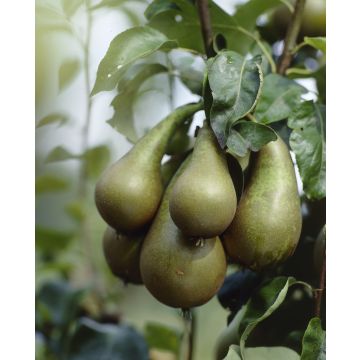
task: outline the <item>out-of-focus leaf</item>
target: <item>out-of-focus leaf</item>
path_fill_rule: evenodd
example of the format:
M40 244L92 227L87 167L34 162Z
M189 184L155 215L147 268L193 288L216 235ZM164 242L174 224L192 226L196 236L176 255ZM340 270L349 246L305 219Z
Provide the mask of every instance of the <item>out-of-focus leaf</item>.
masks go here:
M249 150L254 151L258 151L266 144L271 141L275 141L277 138L277 136L273 129L265 125L259 124L252 121L248 121L242 120L230 129L230 133L227 139L227 143L226 143L229 152L242 157L246 155Z
M145 327L145 338L149 348L153 348L170 351L171 352L178 355L180 350L181 341L181 337L178 331L175 330L161 324L157 323L147 323Z
M257 347L255 348L245 348L245 356L242 360L300 360L300 357L294 350L284 347Z
M83 221L86 217L86 212L85 207L83 202L74 200L66 205L65 210L69 216L79 223Z
M326 178L326 151L325 120L325 106L316 104L312 101L308 101L301 103L288 119L288 126L293 130L290 136L290 145L296 156L296 160L303 184L303 188L306 195L309 199L320 199L326 196L325 182Z
M101 61L98 68L96 82L92 91L92 95L105 90L112 90L117 84L124 72L126 68L137 60L145 57L153 53L158 50L176 47L176 42L170 40L162 33L148 26L142 27L138 26L125 31L116 36L112 41L107 52Z
M36 3L35 13L36 17L36 31L44 33L51 31L64 31L72 34L72 26L70 22L67 18L61 7L56 2L47 0L37 0Z
M264 79L264 84L261 93L254 115L256 119L259 123L268 124L285 119L289 116L296 106L300 105L301 99L301 95L306 92L305 88L298 84L293 80L288 79L277 74L269 74Z
M45 126L51 124L58 123L59 127L60 126L64 124L68 121L68 116L64 114L60 113L53 113L48 115L43 118L36 124L36 128L41 128L39 127Z
M167 71L167 68L160 64L149 64L138 72L133 79L124 84L120 90L120 92L113 100L111 104L114 108L114 115L108 122L109 124L133 143L137 141L138 137L136 133L134 121L133 104L136 99L136 95L142 83L152 76Z
M73 81L79 73L81 68L80 63L78 59L70 59L65 61L61 64L61 65L59 69L59 91L61 91Z
M192 2L185 0L155 0L150 4L145 13L149 21L149 25L157 29L168 36L171 39L177 39L180 47L191 49L204 54L204 48L202 40L200 27L197 10ZM254 39L243 33L233 17L228 14L212 1L209 1L209 8L213 31L214 34L221 34L225 37L227 44L227 48L245 54Z
M37 249L45 253L52 253L64 249L71 241L74 237L74 234L71 232L60 231L58 230L36 226L35 236L36 238L36 249Z
M326 360L326 332L322 329L321 324L321 320L318 318L314 318L310 320L310 321L304 335L302 345L303 343L303 347L301 355L301 360Z
M284 2L281 0L250 0L245 3L238 6L236 11L234 17L238 23L243 27L247 29L252 30L256 25L256 21L259 16L263 14L267 11L277 6L282 4Z
M44 283L36 295L36 313L37 317L36 322L37 327L42 328L44 324L48 323L62 328L66 328L74 318L78 309L79 304L84 294L84 289L75 289L70 286L68 282L59 280L50 282Z
M43 175L36 178L35 186L35 190L36 194L40 194L48 192L56 192L65 190L69 188L69 181L67 180L54 175L49 174L47 175Z
M97 178L101 173L107 165L110 159L110 153L109 148L105 145L101 145L93 148L88 149L82 156L85 162L86 166L86 172L89 177L93 178Z
M315 48L316 49L322 51L326 56L326 38L324 37L304 37L304 42L309 45Z
M77 155L73 154L63 147L61 146L57 146L59 147L54 148L49 154L46 159L46 162L49 163L54 162L68 160L73 159L77 159L80 157Z
M231 345L229 348L228 352L226 356L223 360L242 360L240 353L240 347L237 345Z
M240 119L253 110L256 104L260 94L262 83L261 57L260 56L247 60L242 56L232 51L223 51L217 55L208 70L208 77L213 99L210 115L211 125L216 135L221 146L225 147L230 131L230 129L236 121Z
M128 2L128 4L131 1L127 0L102 0L91 8L92 10L96 10L102 8L114 8L121 7L123 4ZM144 0L132 0L131 2L133 2L146 3L146 1ZM122 8L121 8L122 10L124 9Z
M62 5L65 13L69 16L70 16L74 15L80 6L85 3L86 0L62 0Z
M71 337L67 353L66 359L71 360L88 360L111 359L125 359L148 360L149 357L146 343L142 336L129 326L124 325L118 326L119 325L100 324L88 318L83 318L78 323L74 335Z

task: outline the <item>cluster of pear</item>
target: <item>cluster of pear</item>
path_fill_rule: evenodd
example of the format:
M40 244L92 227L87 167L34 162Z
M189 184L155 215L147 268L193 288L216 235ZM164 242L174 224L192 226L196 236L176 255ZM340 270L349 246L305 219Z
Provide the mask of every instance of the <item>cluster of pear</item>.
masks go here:
M250 177L238 202L238 192L230 173L225 153L220 147L212 130L206 120L198 133L191 155L174 158L161 166L167 145L179 126L202 107L201 103L184 105L178 108L141 138L127 154L104 172L96 186L95 198L98 211L109 226L103 236L103 248L106 260L112 272L126 282L137 284L143 283L153 296L166 305L186 309L203 304L214 296L224 281L228 258L252 269L259 270L276 264L286 259L295 249L301 231L301 213L294 169L287 147L280 138L266 145L251 160Z

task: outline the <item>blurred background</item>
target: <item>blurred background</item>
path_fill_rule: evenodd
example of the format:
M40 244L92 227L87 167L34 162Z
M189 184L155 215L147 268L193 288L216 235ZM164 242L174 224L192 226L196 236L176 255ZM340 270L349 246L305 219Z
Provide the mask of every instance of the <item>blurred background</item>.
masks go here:
M108 123L114 113L111 103L117 91L102 92L89 99L90 93L95 81L98 64L105 54L112 39L121 32L133 26L146 24L144 12L150 1L94 0L36 0L36 253L36 359L61 359L64 347L70 347L75 355L74 339L70 337L76 326L81 329L76 333L76 344L80 344L83 335L81 326L102 333L104 324L124 324L124 339L134 329L140 335L137 346L141 348L143 336L153 359L177 359L185 350L187 321L179 311L163 305L154 299L143 286L126 285L112 275L103 258L101 238L106 227L96 210L93 198L95 182L105 167L122 156L131 148L132 144ZM162 72L141 84L134 98L128 99L135 125L136 135L140 136L177 106L200 99L179 78ZM196 328L194 341L194 359L213 359L216 338L226 325L229 312L222 307L216 297L208 303L195 310ZM284 4L258 19L258 31L272 46L274 58L279 55L290 12ZM311 36L325 35L325 1L307 0L314 7L308 11L311 18L303 22L303 32ZM180 61L190 61L196 78L204 68L204 61L199 57L184 60L176 49L167 54L158 52L152 57L158 62L170 67ZM298 81L310 91L306 96L310 99L320 95L314 78L303 78ZM244 1L214 1L230 14ZM307 60L307 66L312 69L320 68L315 55ZM205 114L198 113L189 131L191 133L202 120Z

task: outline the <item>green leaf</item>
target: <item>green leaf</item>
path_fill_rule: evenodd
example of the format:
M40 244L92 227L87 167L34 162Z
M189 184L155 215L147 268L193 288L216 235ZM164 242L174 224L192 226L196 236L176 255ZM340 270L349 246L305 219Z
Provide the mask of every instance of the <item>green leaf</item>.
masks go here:
M309 45L315 48L316 49L322 51L326 56L326 38L324 37L304 37L304 42Z
M248 60L233 51L223 51L216 56L210 65L208 71L208 77L213 99L210 115L211 124L221 146L224 147L232 125L254 109L260 94L262 84L261 57L257 56Z
M67 247L74 237L74 234L71 232L60 231L58 230L36 226L35 232L36 244L36 249L41 251L45 253L54 253Z
M79 59L70 59L62 63L59 69L59 91L61 91L73 81L79 73L81 68Z
M120 7L125 3L130 1L128 0L102 0L101 2L95 5L90 9L92 10L96 10L102 8L115 8ZM146 3L146 1L144 0L132 0L132 2ZM123 7L122 10L124 9Z
M321 324L321 320L318 318L314 318L310 320L310 321L304 335L302 344L303 344L301 356L301 360L326 360L326 332L322 329Z
M300 360L300 356L293 350L289 348L283 347L257 347L253 348L245 348L245 355L244 360L296 360Z
M126 70L126 68L137 60L145 57L153 53L158 50L176 47L176 42L169 40L165 35L158 31L145 25L144 27L135 27L125 31L115 37L112 41L106 54L100 63L98 68L96 82L92 91L92 95L105 90L112 90L116 85Z
M177 355L179 354L181 343L181 338L180 333L176 330L168 327L161 324L155 323L147 323L145 327L144 335L147 343L150 348L154 348L169 351Z
M67 18L61 7L57 2L46 0L37 0L36 3L36 8L35 12L36 16L36 31L43 34L50 31L63 31L72 34L73 29L71 22Z
M258 123L268 124L288 118L294 108L300 104L301 100L301 95L305 93L306 89L294 81L277 74L269 74L264 79L264 84L262 90L254 115Z
M86 212L84 204L82 201L75 200L67 204L65 208L66 213L73 219L77 222L80 223L86 218Z
M228 352L226 356L223 360L241 360L240 351L240 347L237 345L231 345L229 348Z
M79 158L78 155L75 155L71 153L67 150L61 146L58 146L52 150L47 157L45 161L48 163L54 162L67 160L72 159L77 159Z
M71 360L88 360L111 359L125 359L148 360L149 358L147 346L142 336L129 326L125 325L100 324L89 318L83 318L78 323L74 334L70 340L68 350L66 355L66 359Z
M114 109L114 115L108 122L112 127L125 136L130 141L134 143L139 139L135 131L133 106L136 99L136 95L142 83L152 76L164 72L168 71L167 68L159 64L149 64L138 72L133 79L122 85L120 92L113 100L111 104Z
M43 175L36 178L35 186L35 190L36 194L40 194L48 192L57 192L65 190L69 188L69 181L66 180L54 175L49 174L47 175Z
M325 182L326 174L326 148L325 125L325 106L316 104L312 101L307 101L299 105L299 106L288 119L288 126L293 130L290 136L289 144L296 156L296 160L303 184L303 188L306 195L309 199L320 199L326 196Z
M68 120L68 116L64 114L60 113L53 113L48 115L43 118L36 124L36 128L41 128L39 127L45 126L51 124L58 123L59 126L61 126L67 122Z
M88 149L83 155L83 159L85 160L86 167L86 171L87 175L91 178L96 178L100 175L107 165L110 159L110 153L109 148L105 145L101 145L93 148Z
M204 49L197 10L193 3L187 0L156 0L151 3L146 11L146 14L149 21L149 26L155 28L168 36L168 38L177 39L180 47L194 50L200 53L204 53ZM209 1L209 9L212 22L213 34L222 34L226 39L228 49L234 50L245 55L250 45L254 40L251 36L245 34L233 18L212 1Z
M241 157L245 156L249 150L254 151L258 151L266 144L271 141L275 141L277 138L277 136L273 129L267 126L250 121L243 120L236 124L230 131L226 144L228 148L229 152Z
M85 0L62 0L62 5L65 13L70 17L75 14L79 7L85 3Z
M250 0L243 4L239 5L234 15L235 20L244 28L252 30L256 25L256 21L259 16L263 14L267 11L277 6L282 4L284 2L281 0Z

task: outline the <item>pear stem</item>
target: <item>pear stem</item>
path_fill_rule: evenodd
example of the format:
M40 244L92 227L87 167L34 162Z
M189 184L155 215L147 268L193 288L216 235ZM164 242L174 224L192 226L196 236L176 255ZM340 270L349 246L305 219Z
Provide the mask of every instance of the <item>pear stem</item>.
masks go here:
M205 51L207 58L209 58L215 55L213 50L212 47L212 29L209 9L208 2L208 0L197 0L196 2L197 6L199 19L200 21L201 29L203 40Z
M323 294L325 290L326 272L326 252L324 249L323 258L320 274L319 277L319 284L318 289L315 290L315 316L320 318L321 314L321 307Z
M284 48L278 64L277 71L280 75L284 75L290 64L292 60L293 56L292 50L295 48L301 25L303 12L304 12L305 4L306 0L296 0L293 14L287 30L286 36L284 42Z

